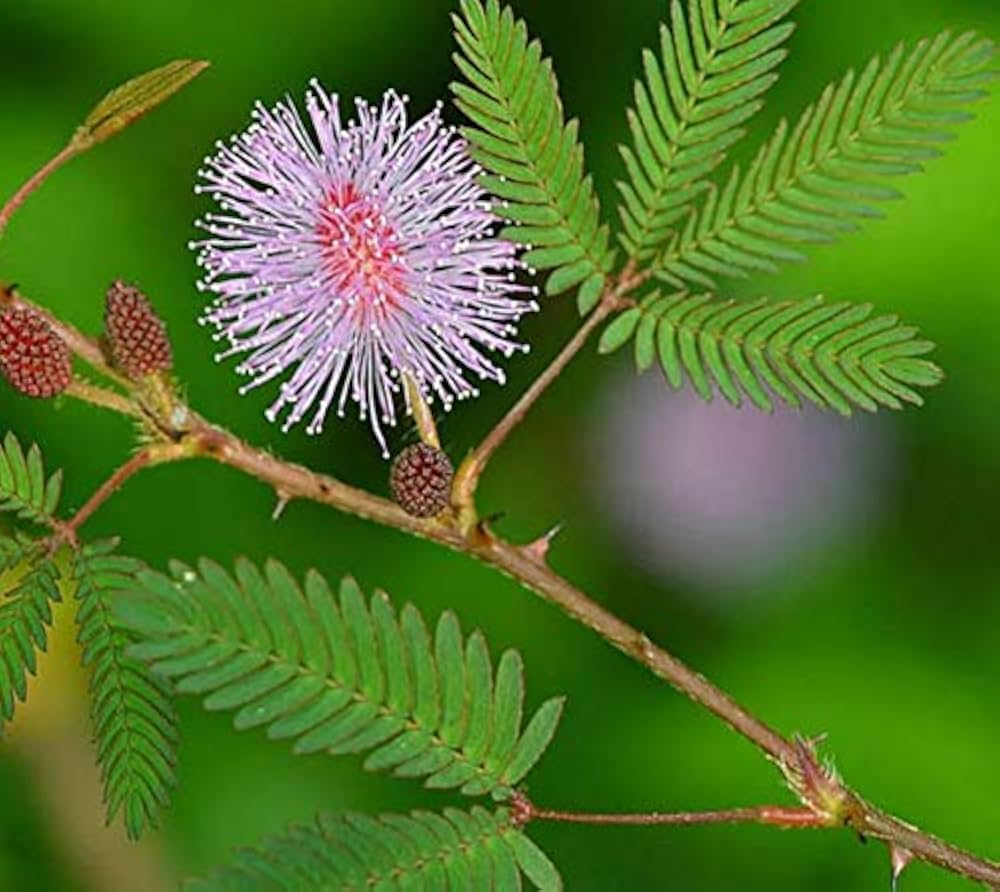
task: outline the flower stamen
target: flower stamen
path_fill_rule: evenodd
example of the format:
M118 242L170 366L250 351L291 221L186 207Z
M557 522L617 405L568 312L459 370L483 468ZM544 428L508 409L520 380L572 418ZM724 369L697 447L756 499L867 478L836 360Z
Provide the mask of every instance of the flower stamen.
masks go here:
M410 374L425 400L449 410L455 401L479 394L471 379L504 381L504 373L487 355L494 352L507 358L525 347L515 341L517 320L538 306L522 296L531 289L517 282L517 246L494 236L500 225L464 141L441 121L441 106L413 124L407 123L406 100L390 90L379 107L356 102L356 118L342 122L339 99L314 83L307 95L305 117L288 101L269 109L257 104L249 127L206 160L197 190L214 196L218 209L198 222L207 235L193 244L204 272L199 288L216 296L203 318L227 345L219 358L244 354L236 371L250 379L241 393L275 380L279 394L265 414L287 430L305 420L308 433L320 433L330 412L343 416L350 401L369 425L386 458L389 453L383 428L396 425L399 403L408 414L411 408L398 381Z

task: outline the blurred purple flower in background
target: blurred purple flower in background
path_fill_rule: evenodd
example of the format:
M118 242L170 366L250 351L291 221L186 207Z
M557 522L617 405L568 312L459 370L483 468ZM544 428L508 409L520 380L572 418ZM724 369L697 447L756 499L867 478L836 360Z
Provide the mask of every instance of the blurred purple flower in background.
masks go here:
M858 414L849 420L808 407L799 411L780 405L772 416L750 407L734 408L720 399L707 404L691 391L672 392L656 374L614 382L602 406L592 447L596 466L601 469L601 495L617 531L638 560L651 572L724 598L769 582L779 586L782 568L814 559L851 538L863 540L879 517L891 483L891 428L880 419Z
M519 296L529 289L514 283L516 245L491 237L498 223L463 140L441 122L440 107L412 125L407 123L406 100L390 90L378 108L356 101L356 119L342 123L338 99L314 82L305 99L310 130L291 100L267 109L258 103L250 127L219 148L200 173L205 184L195 188L213 195L221 210L198 222L210 235L192 245L206 274L199 286L217 296L203 317L230 346L219 358L248 352L236 371L253 379L241 392L281 377L279 396L266 413L272 422L286 409L285 431L311 413L307 431L319 433L331 408L343 416L348 400L355 402L388 457L383 425L396 425L402 373L410 374L430 403L436 398L449 410L454 400L479 394L466 376L503 382L505 373L484 354L495 350L509 357L518 348L514 323L538 305Z

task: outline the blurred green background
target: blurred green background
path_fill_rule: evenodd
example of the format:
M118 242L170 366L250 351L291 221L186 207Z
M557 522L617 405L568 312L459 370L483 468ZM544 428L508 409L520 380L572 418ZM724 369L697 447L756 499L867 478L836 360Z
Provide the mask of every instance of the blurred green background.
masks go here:
M736 600L701 598L688 582L640 569L612 527L597 486L590 440L624 363L586 356L571 369L494 464L482 492L481 509L506 512L502 533L527 539L564 519L553 558L555 566L786 732L826 733L840 768L869 798L980 853L1000 857L1000 548L1000 437L997 284L1000 280L1000 101L993 100L928 174L901 183L908 198L882 221L783 276L742 284L732 293L865 299L915 322L937 340L949 379L922 410L891 417L892 479L868 521L807 560L790 552L777 573ZM232 369L213 364L211 339L195 322L200 307L188 241L205 203L191 193L195 169L214 141L244 125L252 100L300 94L312 75L342 94L375 97L391 84L411 94L417 110L444 96L453 74L447 0L240 0L33 0L0 8L1 192L9 193L56 149L104 89L173 57L208 57L214 67L178 99L61 172L24 208L0 246L0 276L91 332L99 331L104 288L118 275L142 283L169 323L180 373L194 405L210 417L291 458L384 492L386 467L358 422L334 424L320 440L281 434L262 419L268 393L237 399ZM570 697L560 735L530 781L533 799L553 807L605 810L711 808L781 799L777 777L750 746L598 640L503 577L434 547L315 506L296 504L275 524L267 489L224 468L191 464L144 474L92 521L90 535L122 535L128 551L149 560L278 556L298 572L314 565L332 578L348 572L434 614L454 606L468 628L482 626L496 651L515 644L524 654L532 703L560 690ZM185 701L179 787L163 830L144 849L163 884L221 861L229 850L321 809L399 810L440 806L456 798L360 771L358 759L301 758ZM536 830L573 890L869 890L888 887L886 854L842 834L790 834L764 829L602 829L548 825ZM641 47L654 41L663 0L526 0L516 5L557 62L566 106L581 117L591 165L610 209L624 114ZM827 81L895 42L955 25L1000 36L997 0L805 0L783 75L750 141L814 96ZM21 891L113 888L88 855L108 844L97 831L82 844L72 822L96 809L69 779L55 797L40 794L36 759L0 742L0 889ZM7 388L0 393L1 426L43 444L50 464L66 468L68 505L77 505L128 454L130 431L121 420L69 402L58 408L17 398ZM509 366L510 383L443 421L443 438L455 458L469 448L568 335L575 322L570 300L552 301L522 329L534 352ZM966 889L957 879L918 866L904 879L907 892Z

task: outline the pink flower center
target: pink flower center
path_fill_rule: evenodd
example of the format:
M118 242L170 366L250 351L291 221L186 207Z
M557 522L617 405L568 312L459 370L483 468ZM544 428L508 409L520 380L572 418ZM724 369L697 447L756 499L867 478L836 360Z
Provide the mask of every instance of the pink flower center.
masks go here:
M331 190L321 208L316 233L323 246L327 272L333 279L339 291L357 299L359 314L377 308L390 309L396 306L404 291L405 268L400 258L398 238L394 228L375 205L358 191L352 183Z

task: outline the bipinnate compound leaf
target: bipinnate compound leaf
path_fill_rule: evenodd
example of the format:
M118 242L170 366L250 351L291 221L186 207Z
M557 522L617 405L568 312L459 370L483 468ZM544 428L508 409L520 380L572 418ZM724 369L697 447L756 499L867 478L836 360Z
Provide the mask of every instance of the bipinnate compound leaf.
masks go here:
M46 477L42 456L38 446L34 444L25 452L14 433L8 432L0 445L0 512L10 512L20 519L26 519L39 524L46 524L52 521L60 499L62 488L62 470Z
M511 222L503 236L530 246L523 259L529 267L550 271L545 289L551 296L579 286L578 302L585 313L597 302L614 262L614 250L609 247L609 228L601 222L599 205L591 177L586 174L576 120L566 121L551 60L543 58L540 42L530 39L524 21L516 19L511 9L494 0L460 0L461 14L453 16L455 38L460 50L453 58L466 81L452 84L456 105L471 122L462 132L471 144L473 157L486 171L482 184L502 202L497 211Z
M27 675L36 673L38 653L47 650L48 630L52 622L52 605L61 599L58 583L59 575L57 567L48 557L47 543L16 534L0 536L0 719L12 720L17 701L23 702L27 696Z
M366 600L354 580L345 578L336 597L318 572L309 572L302 587L277 561L268 561L262 571L247 560L238 560L233 574L205 559L192 569L175 562L168 576L148 570L138 574L139 590L118 601L116 615L139 639L129 653L150 663L154 672L172 681L177 692L202 696L206 709L233 710L237 729L265 727L270 738L292 740L295 753L366 754L365 768L423 779L426 787L459 788L468 795L490 795L502 800L531 769L549 744L561 713L562 699L548 700L522 731L523 671L520 656L511 650L501 656L495 675L484 639L479 633L464 638L456 617L450 611L439 618L433 639L418 609L408 604L397 614L388 596L381 592Z
M156 827L160 811L167 807L175 782L176 748L178 740L178 722L167 685L143 663L125 652L130 644L129 635L112 617L112 601L116 597L128 598L137 586L136 578L145 566L141 562L114 553L114 541L85 545L75 556L73 567L76 586L78 640L81 646L83 664L90 669L90 711L109 822L121 811L128 836L137 840L147 827Z
M634 106L626 113L633 143L621 149L629 180L618 184L623 201L619 211L624 230L620 238L628 254L640 262L652 258L668 237L672 226L687 217L693 200L705 188L708 176L720 165L731 147L745 134L743 125L761 109L764 95L777 79L776 69L788 53L783 45L795 27L783 19L798 4L796 0L670 0L668 23L661 25L659 53L647 49L642 56L644 78L634 85Z
M308 825L295 826L255 847L237 851L229 864L219 868L203 879L191 879L182 886L183 892L332 892L336 890L425 890L429 892L512 892L526 887L544 892L557 892L563 888L557 869L541 849L510 821L509 813L502 809L492 813L477 807L468 812L446 808L442 813L416 812L406 815L369 816L361 814L321 815Z
M937 365L923 357L935 348L912 327L899 322L895 315L874 315L871 304L830 303L819 297L802 301L724 301L712 295L679 294L662 297L657 292L615 318L604 331L598 351L609 354L633 339L637 368L643 372L658 360L671 387L680 388L686 378L701 397L709 401L716 390L735 406L748 399L760 409L771 410L776 399L797 407L806 401L848 416L855 407L874 412L881 407L900 410L905 403L923 405L919 389L938 385L944 376Z
M972 117L964 108L987 95L986 87L996 76L994 43L971 32L956 37L946 32L933 39L922 40L908 50L898 45L884 61L874 57L858 76L850 71L839 83L831 84L791 128L783 121L744 171L738 165L722 178L722 187L710 190L655 262L658 277L681 289L687 282L713 289L715 277L741 277L755 271L775 272L783 262L804 260L800 245L831 242L858 227L857 221L882 215L877 205L900 196L885 180L922 170L922 163L939 155L958 124Z

